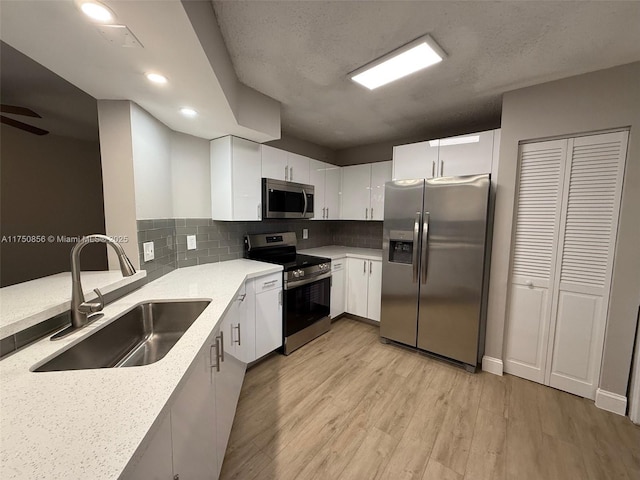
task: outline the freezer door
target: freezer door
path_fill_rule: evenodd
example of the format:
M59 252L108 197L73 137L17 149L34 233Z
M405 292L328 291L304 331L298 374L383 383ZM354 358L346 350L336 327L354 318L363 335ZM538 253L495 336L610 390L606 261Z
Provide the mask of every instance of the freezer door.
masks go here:
M424 185L424 179L387 182L385 188L384 222L383 231L382 292L380 335L385 338L416 347L419 286L419 272L420 232L422 221L422 213Z
M418 348L474 366L477 364L478 340L480 325L488 199L490 182L488 174L464 177L443 177L426 181L423 212L422 250L423 254L420 276L421 280L418 328Z

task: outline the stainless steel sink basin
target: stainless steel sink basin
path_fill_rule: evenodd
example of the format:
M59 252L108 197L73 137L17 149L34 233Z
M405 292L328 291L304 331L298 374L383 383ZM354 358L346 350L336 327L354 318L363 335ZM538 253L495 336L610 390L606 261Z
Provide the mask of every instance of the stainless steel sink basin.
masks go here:
M211 301L205 300L192 301L148 302L138 304L104 327L34 370L36 372L125 367L151 364L163 358L204 310Z

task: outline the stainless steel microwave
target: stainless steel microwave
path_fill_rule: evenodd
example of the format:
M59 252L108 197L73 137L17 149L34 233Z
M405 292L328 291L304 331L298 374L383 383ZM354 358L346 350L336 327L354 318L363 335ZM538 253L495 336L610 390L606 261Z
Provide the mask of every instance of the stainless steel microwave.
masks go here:
M314 214L314 186L277 180L268 178L262 178L262 196L263 218L286 218L290 219L313 218Z

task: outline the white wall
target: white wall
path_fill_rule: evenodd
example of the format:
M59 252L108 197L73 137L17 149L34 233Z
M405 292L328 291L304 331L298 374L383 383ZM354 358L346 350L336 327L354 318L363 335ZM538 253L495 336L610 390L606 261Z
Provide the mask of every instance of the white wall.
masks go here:
M497 192L492 255L488 319L485 355L502 360L510 261L513 215L517 168L518 142L522 141L630 126L629 146L624 180L612 286L600 382L601 389L626 397L640 295L640 224L638 213L640 196L640 62L504 93L503 101L499 175L500 180Z
M133 102L130 102L131 110L131 132L136 204L136 216L137 220L173 218L172 186L171 171L171 130Z
M211 218L210 146L208 140L172 131L171 138L171 155L173 214L175 218Z
M112 236L127 236L130 240L121 244L136 269L140 269L137 241L136 206L136 191L134 181L132 142L131 105L129 101L104 100L98 100L98 116L104 199L105 223L106 234ZM113 248L108 250L109 269L119 269L119 264Z

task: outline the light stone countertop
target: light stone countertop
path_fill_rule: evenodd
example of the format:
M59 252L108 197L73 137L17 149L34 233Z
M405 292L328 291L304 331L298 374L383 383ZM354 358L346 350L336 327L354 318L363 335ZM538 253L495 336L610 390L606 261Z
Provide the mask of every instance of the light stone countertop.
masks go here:
M70 271L57 274L6 287L0 289L0 338L4 338L51 318L70 309L70 305L72 284ZM133 276L123 277L119 269L111 271L91 271L81 272L82 287L87 301L92 301L97 297L93 290L98 287L104 295L142 279L146 277L146 271L138 271Z
M281 271L282 266L242 259L178 269L105 307L104 317L64 339L52 343L47 337L0 361L0 479L58 478L84 480L118 479L130 460L139 457L170 406L170 401L203 345L218 323L245 280ZM162 360L147 366L35 373L30 371L110 321L138 302L161 299L212 299L210 304Z
M371 260L382 260L382 249L361 248L332 245L333 246L326 246L309 249L301 250L298 253L327 257L333 260L346 257L361 258Z

